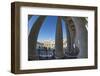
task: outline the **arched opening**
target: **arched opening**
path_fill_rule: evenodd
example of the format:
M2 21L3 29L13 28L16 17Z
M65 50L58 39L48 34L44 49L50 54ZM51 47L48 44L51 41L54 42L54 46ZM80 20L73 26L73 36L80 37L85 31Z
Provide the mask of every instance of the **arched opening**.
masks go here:
M37 46L36 46L38 53L39 59L43 60L48 59L53 59L54 58L55 44L55 30L56 32L55 28L56 30L57 16L46 16L45 20L44 21L40 30L39 31L37 42Z
M65 59L82 58L87 58L88 51L87 46L87 30L85 24L86 24L84 19L86 18L74 17L68 17L62 16L64 17L56 16L29 16L29 23L30 23L29 27L28 31L29 29L28 44L28 60L37 60L44 59L42 60L47 59L45 60L50 59ZM33 19L35 21L32 21L32 17Z

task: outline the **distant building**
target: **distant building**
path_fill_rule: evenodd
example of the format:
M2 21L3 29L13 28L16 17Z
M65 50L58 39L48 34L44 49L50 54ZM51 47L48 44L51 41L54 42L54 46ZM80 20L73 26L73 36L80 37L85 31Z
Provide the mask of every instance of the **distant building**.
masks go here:
M37 46L36 47L37 49L41 47L43 47L43 43L37 42Z
M43 48L41 47L46 47L48 50L48 48L53 49L55 49L55 41L51 40L45 40L41 42L37 42L37 50L39 47ZM66 48L67 46L67 42L65 38L63 41L63 48Z
M45 40L43 44L45 45L43 46L49 48L54 49L55 47L55 42L51 40Z

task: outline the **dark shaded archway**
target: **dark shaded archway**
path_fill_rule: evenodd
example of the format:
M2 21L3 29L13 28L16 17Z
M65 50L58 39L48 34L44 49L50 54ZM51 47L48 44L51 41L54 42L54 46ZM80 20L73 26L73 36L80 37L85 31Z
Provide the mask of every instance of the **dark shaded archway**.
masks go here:
M78 56L80 58L87 58L88 56L88 32L85 25L87 24L87 22L85 18L83 17L72 17L72 19L74 23L76 31L76 36L75 41L76 47L77 45L80 49L80 52Z
M79 53L79 48L75 45L76 31L74 23L71 17L63 17L64 20L66 25L65 24L66 29L67 39L67 50L65 51L65 55L69 58L77 58L77 56Z
M68 28L70 33L70 37L67 37L68 42L67 43L68 45L67 50L67 54L70 55L74 53L78 58L87 58L88 56L88 39L87 41L88 36L87 33L88 35L87 31L86 26L85 26L87 22L85 18L83 17L63 17L63 18L65 22L67 26L68 24Z

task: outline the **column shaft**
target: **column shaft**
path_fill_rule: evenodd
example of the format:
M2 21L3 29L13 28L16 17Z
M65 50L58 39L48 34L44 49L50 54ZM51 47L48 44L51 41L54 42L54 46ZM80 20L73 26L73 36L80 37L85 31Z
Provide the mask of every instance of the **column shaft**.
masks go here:
M55 50L56 54L55 52L56 58L63 58L64 57L63 46L63 39L62 26L61 19L62 18L58 17L57 26L56 27L56 31L55 44Z
M28 60L37 60L38 59L38 55L36 49L37 39L39 32L39 31L41 27L43 22L44 22L45 18L45 16L40 16L34 24L32 28L28 37Z

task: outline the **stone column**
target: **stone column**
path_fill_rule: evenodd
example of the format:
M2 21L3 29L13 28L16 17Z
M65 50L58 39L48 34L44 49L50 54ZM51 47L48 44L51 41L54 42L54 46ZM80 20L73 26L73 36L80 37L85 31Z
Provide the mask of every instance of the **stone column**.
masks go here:
M40 29L42 24L43 24L44 20L45 20L45 16L40 16L34 24L32 28L28 37L28 60L37 60L38 58L38 54L36 50L37 39L39 32Z
M56 33L55 42L55 54L56 58L59 58L57 59L62 58L64 57L63 46L63 37L62 28L61 17L58 17L56 29Z
M73 45L75 41L76 32L74 24L71 17L63 17L64 20L66 25L65 24L66 29L67 39L67 51L66 49L67 53L69 51L70 52L74 50L70 50L73 48Z
M65 22L66 35L67 41L67 48L66 46L67 50L64 51L67 52L65 51L70 52L71 46L71 39L70 32L68 26L69 25Z
M75 44L79 47L80 51L79 55L77 56L80 58L87 58L88 56L88 34L87 30L85 26L86 22L84 19L85 18L79 17L72 17L72 19L74 23L76 31L76 33Z
M68 32L69 30L69 33L68 39L67 37L68 42L72 43L71 44L71 48L72 47L75 41L76 31L74 24L71 17L64 17L64 20L66 24L66 31L67 30L66 33L68 34Z

